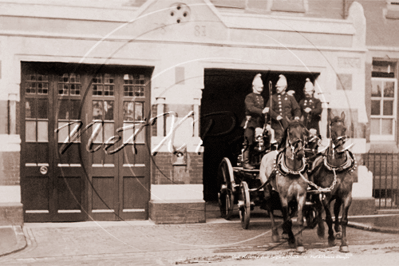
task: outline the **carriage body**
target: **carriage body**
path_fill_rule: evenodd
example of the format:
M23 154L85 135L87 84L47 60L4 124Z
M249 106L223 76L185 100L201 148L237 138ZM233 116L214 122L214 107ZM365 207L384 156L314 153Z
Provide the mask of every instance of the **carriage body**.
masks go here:
M264 155L271 150L277 149L277 146L271 143L272 141L272 137L266 129L265 127L262 128L258 127L254 130L254 143L253 147L250 147L250 151L249 163L257 169L259 169L260 163L263 156ZM244 162L243 161L243 155L245 147L242 143L240 150L237 160L237 167L239 167L243 166Z
M266 126L262 128L256 128L254 138L255 142L251 150L249 159L251 165L255 167L254 169L245 169L243 166L243 155L244 149L241 147L237 160L237 164L233 166L230 160L226 156L219 165L218 176L220 187L218 195L219 201L219 205L222 217L226 219L230 219L235 205L237 205L243 228L247 229L249 225L250 211L262 204L264 197L264 190L260 179L259 178L259 168L262 157L269 152L278 148L275 145L271 144L272 135L266 130Z
M237 160L237 164L233 166L229 158L225 157L219 165L218 174L218 181L220 189L218 193L219 205L222 217L226 219L230 219L235 205L238 205L239 212L241 219L243 228L247 229L249 225L249 221L250 211L261 204L263 200L263 188L260 188L262 184L259 178L259 168L262 157L276 147L270 144L271 137L265 128L257 128L255 131L255 145L251 148L250 163L256 169L245 169L243 166L243 154L244 150L241 146Z
M232 217L234 206L237 205L242 226L245 230L249 227L250 213L256 207L261 206L264 202L264 190L263 185L259 177L259 167L263 156L268 153L277 149L277 145L270 145L270 136L265 129L262 133L255 136L255 144L250 157L250 163L256 168L252 170L243 168L242 155L242 150L238 157L237 164L233 166L229 158L224 157L219 166L218 173L219 190L218 195L219 205L222 217L228 220ZM317 214L315 198L319 194L314 191L310 191L305 208L305 217L309 228L314 228L315 224L315 218ZM270 200L274 210L280 210L281 206L280 200L277 192L272 191ZM314 146L307 148L307 156L311 156L315 155L315 151Z

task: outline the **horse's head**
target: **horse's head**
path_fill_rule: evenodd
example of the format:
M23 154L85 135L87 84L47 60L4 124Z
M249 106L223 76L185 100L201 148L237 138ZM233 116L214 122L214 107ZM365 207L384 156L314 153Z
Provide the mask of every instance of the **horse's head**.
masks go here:
M302 121L291 120L287 118L286 118L289 123L284 133L283 141L285 138L285 146L286 148L291 150L291 153L292 159L296 158L300 160L305 156L305 151L304 149L307 142L307 140L309 136L309 132L303 124Z
M346 128L344 122L345 118L345 114L346 113L342 112L341 117L337 116L331 116L330 133L331 131L332 146L337 153L341 153L345 151L344 145L345 143L347 138L346 133Z

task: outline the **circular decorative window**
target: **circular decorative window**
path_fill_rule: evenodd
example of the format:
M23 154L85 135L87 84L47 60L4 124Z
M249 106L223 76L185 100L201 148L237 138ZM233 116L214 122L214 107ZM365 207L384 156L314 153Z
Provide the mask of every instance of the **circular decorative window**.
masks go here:
M170 8L169 14L171 19L178 24L181 23L189 21L190 15L190 9L186 4L182 3L174 3Z

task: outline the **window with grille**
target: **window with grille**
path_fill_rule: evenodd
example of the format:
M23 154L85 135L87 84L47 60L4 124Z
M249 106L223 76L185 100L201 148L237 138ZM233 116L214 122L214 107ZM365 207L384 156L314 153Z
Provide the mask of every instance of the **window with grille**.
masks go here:
M98 74L94 77L93 77L91 86L92 88L92 119L98 123L93 128L95 137L92 143L100 144L104 143L108 140L115 135L115 124L114 112L115 102L115 76L112 74L105 73L103 74Z
M394 62L379 60L374 60L372 68L372 80L371 103L371 115L370 120L371 140L384 140L391 141L395 140L396 129L397 103L397 80L395 76L396 68L396 63Z
M48 107L49 103L48 99L49 89L49 79L47 75L35 74L28 74L27 77L25 92L26 97L25 100L25 114L26 142L48 142Z
M397 84L396 79L388 78L372 78L371 108L371 119L370 123L371 135L371 140L394 140L395 136L397 100Z
M67 143L72 141L74 135L78 133L79 127L81 124L80 114L81 108L81 98L82 86L81 84L80 75L73 73L65 73L58 76L58 80L57 85L58 91L57 104L58 126L57 130L58 134L58 143ZM75 139L74 138L73 142L80 142L80 137L79 137Z
M123 139L125 143L145 143L145 130L143 130L143 124L145 123L144 114L144 103L143 98L145 95L144 91L145 87L146 80L144 75L140 74L125 74L123 77L124 82L123 89L123 125L125 129L123 135ZM133 134L135 137L132 138Z

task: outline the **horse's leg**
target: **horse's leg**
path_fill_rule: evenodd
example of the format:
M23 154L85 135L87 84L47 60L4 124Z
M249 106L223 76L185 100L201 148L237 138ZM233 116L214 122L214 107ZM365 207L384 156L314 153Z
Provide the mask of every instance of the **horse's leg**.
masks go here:
M292 215L290 213L290 208L288 205L287 213L289 214L287 214L289 218L288 218L287 222L287 226L282 226L282 239L288 240L289 238L287 228L292 228ZM282 209L281 210L282 212Z
M350 192L349 195L344 199L343 206L342 217L341 221L342 231L342 236L341 241L340 252L349 252L346 236L346 229L348 221L348 213L352 200L352 196Z
M288 243L290 248L296 248L295 237L292 231L292 223L291 219L289 215L288 206L288 202L287 198L280 197L282 208L282 212L284 221L283 226L283 231L287 233L288 235Z
M302 235L302 233L304 229L304 223L303 212L303 208L306 202L306 192L305 192L302 194L298 194L297 197L298 208L297 209L297 220L299 227L299 233L296 238L296 240L297 248L296 246L297 252L303 253L301 252L305 252L305 250L303 246ZM305 190L306 191L306 187Z
M323 200L323 205L325 210L326 216L326 222L328 226L328 242L329 246L334 246L335 244L335 238L333 228L333 221L330 209L331 204L330 199L327 199L327 198Z
M337 234L337 238L341 238L341 233L340 235L341 229L339 219L339 214L342 203L342 199L337 197L334 204L334 210L335 220L335 224L334 229Z
M278 230L275 224L275 217L273 213L272 199L270 197L265 203L265 208L268 212L270 216L271 221L272 233L272 241L275 242L279 242L280 238L279 240Z
M320 196L319 195L315 195L316 208L317 212L317 218L316 216L318 226L317 233L319 238L324 238L325 236L325 231L324 222L322 216L323 211L323 207ZM324 195L319 194L322 196Z
M270 214L272 230L272 241L275 242L279 242L280 239L278 234L278 230L276 226L275 225L275 218L273 212L273 210L271 204L268 203L268 206L267 206L269 214Z

